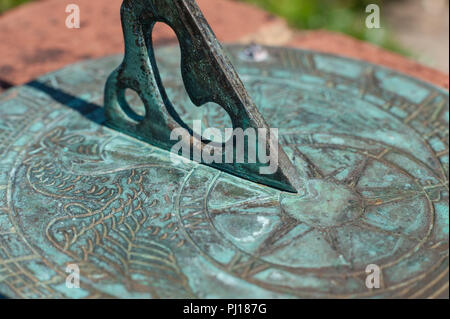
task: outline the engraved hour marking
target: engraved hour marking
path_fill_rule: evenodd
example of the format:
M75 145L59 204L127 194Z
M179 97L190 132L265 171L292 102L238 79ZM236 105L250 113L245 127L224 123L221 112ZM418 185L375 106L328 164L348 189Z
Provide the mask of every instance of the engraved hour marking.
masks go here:
M434 92L428 96L416 109L415 111L404 120L404 123L407 124L409 123L417 117L421 113L425 110L426 111L427 110L426 108L433 99L436 98L437 94L438 93Z

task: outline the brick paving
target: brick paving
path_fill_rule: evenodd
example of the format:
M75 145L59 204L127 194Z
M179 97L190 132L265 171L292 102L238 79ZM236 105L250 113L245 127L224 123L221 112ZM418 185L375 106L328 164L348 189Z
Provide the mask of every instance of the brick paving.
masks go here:
M123 52L123 42L119 14L119 10L122 0L41 0L21 6L0 16L0 91L12 85L23 84L44 73L58 69L68 64L84 59L100 57ZM253 6L230 0L196 0L221 41L244 43L255 41L271 45L282 45L338 54L380 64L422 79L448 89L449 85L448 75L398 55L344 35L323 31L295 32L289 29L283 21ZM79 4L81 11L81 29L69 29L65 27L66 14L65 7L71 3ZM173 34L168 28L158 27L155 31L154 36L156 45L175 41Z

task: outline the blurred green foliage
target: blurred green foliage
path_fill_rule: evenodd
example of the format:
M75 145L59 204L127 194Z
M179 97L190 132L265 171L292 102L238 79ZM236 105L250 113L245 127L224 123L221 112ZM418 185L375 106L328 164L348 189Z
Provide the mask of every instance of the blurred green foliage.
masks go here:
M393 38L392 33L383 21L381 29L369 29L365 27L365 22L367 15L365 9L368 4L375 3L380 5L381 9L381 16L383 16L383 8L382 4L389 0L280 0L240 0L242 1L255 4L269 11L286 19L292 27L303 29L324 29L344 33L362 40L367 41L392 51L406 55L410 55L410 53L395 42ZM1 13L13 7L32 0L0 0L0 13Z
M305 30L314 29L324 29L343 33L352 36L361 40L367 41L392 51L407 55L410 54L393 40L392 33L383 21L381 29L368 29L365 25L366 18L368 14L365 10L368 4L378 4L381 9L381 19L383 16L383 3L387 1L377 0L242 0L242 1L255 4L273 13L286 19L291 26L296 28Z
M0 13L1 13L11 8L21 4L30 1L28 0L0 0Z

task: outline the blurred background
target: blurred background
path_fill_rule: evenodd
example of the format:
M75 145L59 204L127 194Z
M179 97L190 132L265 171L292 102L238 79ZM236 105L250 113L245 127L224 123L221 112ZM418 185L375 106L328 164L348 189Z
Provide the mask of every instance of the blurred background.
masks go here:
M411 57L425 64L449 73L449 0L441 0L330 0L244 0L247 2L255 4L286 19L291 27L303 30L314 29L323 29L340 32L374 44L403 55ZM382 29L378 30L369 29L364 26L366 5L373 3L379 5L381 10Z
M252 4L285 19L289 27L296 31L323 29L343 33L364 41L370 42L383 48L403 55L444 72L449 73L449 0L298 0L234 0ZM363 25L366 17L365 9L367 5L372 3L378 4L381 9L382 28L377 30L367 28ZM16 6L29 2L38 0L0 0L0 15Z

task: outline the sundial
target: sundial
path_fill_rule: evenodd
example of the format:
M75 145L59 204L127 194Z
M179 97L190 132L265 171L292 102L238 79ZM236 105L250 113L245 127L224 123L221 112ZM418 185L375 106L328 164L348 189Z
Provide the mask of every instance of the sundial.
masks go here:
M84 61L43 76L26 85L9 89L0 98L0 293L6 297L33 298L77 298L100 297L141 298L433 298L448 294L449 166L448 144L449 92L377 65L321 53L287 48L230 46L221 47L194 1L126 0L121 8L126 47L125 56L113 56L97 60ZM189 128L194 119L210 127L279 128L279 139L268 139L268 148L279 151L279 167L275 173L262 176L258 171L260 164L207 164L190 159L174 162L168 132L177 127L186 127L194 142L197 134ZM178 36L181 50L174 46L152 48L151 29L156 22L168 23ZM368 264L380 268L380 287L370 289L366 286ZM80 288L67 286L67 265L77 265L80 271Z

